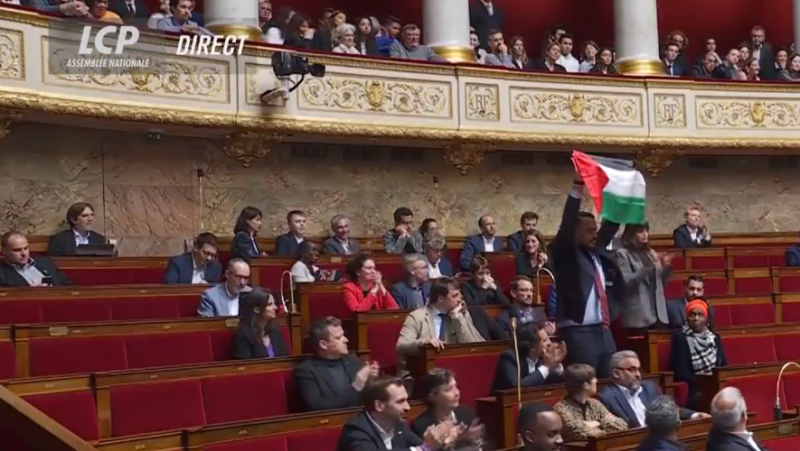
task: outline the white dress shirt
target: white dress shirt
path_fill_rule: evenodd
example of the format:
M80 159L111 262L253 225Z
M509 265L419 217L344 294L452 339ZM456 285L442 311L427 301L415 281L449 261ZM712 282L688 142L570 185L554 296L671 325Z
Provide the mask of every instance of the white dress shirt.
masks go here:
M493 16L494 11L493 10L493 5L492 1L487 1L481 0L483 4L486 9L488 14L490 17Z
M228 303L228 309L229 315L234 317L238 316L239 310L239 295L235 296L232 296L227 287L227 285L225 285L226 294L229 298Z
M485 252L495 252L494 245L494 237L487 239L486 237L482 236L482 237L484 244Z
M530 374L537 371L542 375L543 379L547 379L551 370L545 365L539 365L537 368L538 360L531 359L530 357L526 357L529 373ZM563 374L563 365L559 364L555 371L556 374Z
M349 255L350 251L349 240L341 240L337 237L336 236L336 241L341 245L343 249L345 254Z
M580 62L572 54L564 55L562 54L556 62L558 64L564 67L568 73L575 73L579 72Z
M428 269L428 275L430 279L435 279L442 278L442 274L439 268L439 266L440 260L435 263L433 263L429 262Z
M315 282L315 278L311 271L318 272L319 268L313 265L311 270L303 261L299 260L291 267L291 273L294 283L306 283Z
M199 268L193 258L192 260L193 264L192 284L204 284L208 282L204 279L205 273L205 268Z
M632 393L629 389L618 384L617 386L623 394L632 410L636 416L637 420L641 426L645 426L645 414L647 410L640 397L642 390L641 385L638 390Z
M74 234L75 238L76 246L84 245L88 245L89 243L89 233L91 232L87 232L85 236L81 234L77 231L73 229Z
M383 442L387 450L391 451L393 449L392 445L392 441L394 437L394 430L390 431L386 431L377 424L371 416L367 413L366 415L370 421L376 428L379 433L379 435ZM411 447L409 451L421 451L424 449L421 447Z
M753 433L746 431L741 432L733 432L734 435L737 435L745 440L751 448L755 451L761 451L761 449L755 441L753 437Z

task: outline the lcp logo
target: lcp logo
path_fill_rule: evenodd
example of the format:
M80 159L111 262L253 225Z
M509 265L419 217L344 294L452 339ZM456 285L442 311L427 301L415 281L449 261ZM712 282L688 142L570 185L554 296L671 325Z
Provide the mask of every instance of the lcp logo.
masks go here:
M104 27L97 32L94 38L93 48L89 46L92 28L91 26L85 26L83 32L78 53L81 55L91 55L95 49L100 53L104 55L122 55L125 46L137 43L139 38L139 30L133 26L108 26ZM103 41L105 37L117 33L119 28L118 37L116 43L116 48L112 48L105 45Z

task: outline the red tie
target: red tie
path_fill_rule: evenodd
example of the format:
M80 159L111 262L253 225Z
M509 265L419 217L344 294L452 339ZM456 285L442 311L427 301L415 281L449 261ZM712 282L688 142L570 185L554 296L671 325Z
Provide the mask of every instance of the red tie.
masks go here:
M600 305L601 320L604 328L608 328L610 325L610 314L608 300L604 285L601 276L594 258L592 258L592 263L595 268L594 274L596 295Z

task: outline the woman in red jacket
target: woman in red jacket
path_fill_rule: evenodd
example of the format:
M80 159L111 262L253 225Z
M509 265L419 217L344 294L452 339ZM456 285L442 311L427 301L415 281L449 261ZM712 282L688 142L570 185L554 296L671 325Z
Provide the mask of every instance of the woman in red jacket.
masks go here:
M346 270L350 281L343 285L343 295L345 303L350 311L362 311L377 310L398 309L396 302L382 283L381 273L376 270L375 262L365 254L360 254L348 263Z

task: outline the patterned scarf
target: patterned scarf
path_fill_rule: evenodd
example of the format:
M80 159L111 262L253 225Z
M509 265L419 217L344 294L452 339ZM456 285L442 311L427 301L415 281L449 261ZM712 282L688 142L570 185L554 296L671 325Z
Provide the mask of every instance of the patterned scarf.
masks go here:
M717 355L717 349L715 339L715 335L707 328L701 333L696 333L691 330L688 325L684 325L681 332L686 336L691 356L691 360L694 371L698 374L710 374L712 370L716 365Z

